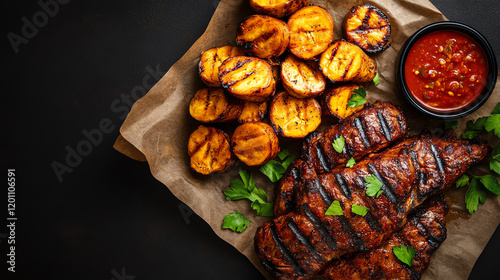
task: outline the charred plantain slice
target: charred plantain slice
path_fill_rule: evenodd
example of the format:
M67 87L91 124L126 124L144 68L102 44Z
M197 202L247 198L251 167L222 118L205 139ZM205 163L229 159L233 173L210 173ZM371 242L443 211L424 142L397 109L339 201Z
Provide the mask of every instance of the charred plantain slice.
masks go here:
M235 155L244 163L249 166L255 166L264 164L276 157L279 152L279 143L278 138L271 126L262 122L250 122L241 125L236 128L231 139L232 148Z
M317 65L317 63L312 61L305 61L298 58L293 55L289 55L281 64L281 79L284 87L291 96L298 98L312 98L317 96L325 90L326 84L326 79Z
M377 67L376 62L365 53L361 48L354 44L347 41L340 40L335 42L322 53L319 64L324 75L334 82L346 82L363 83L372 81L376 74Z
M391 25L387 16L378 8L370 4L366 4L358 6L354 6L349 13L345 17L343 26L345 35L348 40L356 44L368 53L375 53L383 51L390 46Z
M223 61L228 58L240 55L245 55L244 50L239 47L231 46L223 46L209 49L202 53L201 58L199 64L199 73L202 80L207 86L212 87L222 87L218 77L218 72L219 68Z
M275 93L276 81L273 76L272 67L265 61L255 57L237 56L228 59L223 62L219 69L219 79L223 87L234 96L243 100L253 102L263 102L270 98Z
M238 118L242 112L243 106L241 101L225 93L224 89L220 88L205 88L198 91L190 101L189 110L190 113L193 118L199 121L209 123L222 122L226 122L234 120Z
M240 123L255 122L259 122L263 120L267 111L267 102L260 103L248 102L245 101L240 115L238 118L238 122Z
M290 33L288 26L285 22L269 16L263 15L252 15L240 23L240 24L237 30L237 44L245 49L248 54L251 55L266 59L279 56L285 51L289 43Z
M347 105L349 100L354 92L352 91L361 87L361 85L354 84L350 84L330 89L322 95L321 101L322 105L323 113L324 114L333 118L337 120L341 120L363 109L365 104L358 106L352 108Z
M274 17L279 18L288 16L292 14L296 11L308 4L308 0L250 0L250 7L258 13L266 14Z
M288 25L290 29L290 38L289 49L294 55L302 59L307 60L313 59L324 51L334 39L334 23L330 14L324 9L320 7L312 5L299 10L289 17L288 21Z
M188 142L188 153L190 157L190 166L197 172L206 175L215 172L221 172L226 171L231 167L234 162L234 157L232 154L228 135L221 130L211 127L200 125L190 136Z
M286 91L280 91L273 99L270 107L269 116L271 124L279 134L285 137L296 138L301 138L306 136L317 128L321 122L321 108L319 103L313 98L303 98L301 99L290 96Z

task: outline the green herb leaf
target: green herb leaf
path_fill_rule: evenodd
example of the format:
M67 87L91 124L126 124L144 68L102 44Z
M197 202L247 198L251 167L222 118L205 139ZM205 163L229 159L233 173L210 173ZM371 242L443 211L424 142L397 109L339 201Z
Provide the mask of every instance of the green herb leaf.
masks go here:
M272 160L267 163L259 168L260 171L270 179L273 183L278 181L283 176L286 171L286 170L281 163L280 163L275 160Z
M325 213L325 215L336 216L338 216L343 215L343 211L338 200L336 200L332 202L332 203L329 207Z
M492 159L494 160L491 160L489 164L490 168L490 170L491 170L497 173L498 174L500 174L500 162L498 160Z
M346 164L346 167L350 168L354 166L356 163L353 157L351 157Z
M365 178L366 186L367 187L366 192L367 195L373 197L374 195L377 199L383 191L381 188L383 185L376 176L372 174L372 175Z
M273 208L273 203L269 202L263 203L258 202L260 201L253 201L251 205L252 209L256 210L256 216L271 217L274 215Z
M449 130L447 129L451 129L453 130L457 128L458 126L458 121L456 120L452 121L446 122L444 124L444 129Z
M492 114L500 114L500 103L499 101L491 113Z
M283 149L278 153L278 157L281 158L279 159L283 161L287 156L289 156L290 153L288 149Z
M489 117L481 117L474 122L471 120L468 121L466 125L466 129L463 135L462 134L462 138L467 139L472 139L476 137L480 134L484 132L485 132L485 124L488 118Z
M496 144L491 153L491 156L493 159L500 160L500 142Z
M465 197L466 207L471 214L477 211L478 209L479 203L484 204L486 197L486 192L484 188L480 182L478 178L474 178L471 182L468 190Z
M343 149L345 145L345 139L341 134L340 137L336 138L333 142L332 145L336 152L338 153L342 153Z
M366 92L364 88L362 87L353 90L354 94L352 94L347 104L348 107L353 108L359 106L360 106L366 103Z
M485 188L489 190L495 194L495 195L499 195L500 193L500 185L497 180L492 174L487 174L489 175L479 176L474 177L478 179L480 179L479 180Z
M361 205L357 205L356 203L353 203L351 208L351 212L364 217L367 213L369 210L369 208Z
M469 177L465 174L461 176L456 182L456 187L459 188L463 187L467 185L469 181Z
M493 130L494 130L494 134L498 137L500 137L500 114L491 114L487 119L484 125L485 130L489 132Z
M251 221L250 221L244 217L242 213L238 211L234 212L226 215L223 221L222 228L223 229L230 229L236 232L241 232L246 229L246 228Z
M376 87L379 83L379 73L377 72L373 80L373 82L375 85Z
M392 246L393 252L398 259L409 266L412 266L412 264L416 251L414 247L410 245L411 246L406 247L405 245L400 245L402 246Z

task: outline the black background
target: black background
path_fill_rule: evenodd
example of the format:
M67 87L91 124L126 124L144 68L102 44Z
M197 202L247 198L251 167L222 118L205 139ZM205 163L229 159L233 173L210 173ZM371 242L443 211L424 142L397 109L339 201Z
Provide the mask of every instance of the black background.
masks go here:
M147 67L165 72L181 57L204 31L219 1L215 0L187 0L179 1L159 0L139 1L123 0L119 1L73 0L63 6L47 21L27 43L19 45L19 53L15 53L6 35L11 32L21 35L25 17L30 20L41 9L37 1L18 0L1 2L2 51L1 110L3 115L1 161L4 172L9 168L16 168L16 274L8 273L9 277L16 276L20 279L133 279L232 279L265 279L248 260L231 246L217 237L203 220L188 211L186 206L173 196L165 186L153 178L146 163L136 162L112 149L124 113L111 109L113 102L122 102L122 96L129 96L135 87L143 84L143 78L149 75ZM500 53L500 2L496 0L432 0L448 19L470 24L485 35L493 46L498 57ZM102 119L109 119L111 132L103 133L102 140L59 182L51 165L55 161L65 164L67 148L74 149L86 138L82 131L95 131ZM500 233L498 229L475 266L469 279L492 279L497 270L497 253L500 249ZM6 187L1 191L2 203L0 229L0 275L7 275L6 205L7 191Z

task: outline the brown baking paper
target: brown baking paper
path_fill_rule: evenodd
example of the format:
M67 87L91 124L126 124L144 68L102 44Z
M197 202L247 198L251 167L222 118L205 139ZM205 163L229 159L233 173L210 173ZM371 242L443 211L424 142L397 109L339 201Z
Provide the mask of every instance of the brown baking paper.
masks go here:
M244 17L253 14L247 0L222 0L214 14L205 32L179 61L175 63L160 81L142 98L135 103L120 130L123 139L119 138L115 145L116 149L135 159L146 159L150 166L153 176L166 185L175 196L185 203L210 225L218 236L232 245L243 254L261 271L268 277L255 254L253 247L253 238L257 227L271 218L254 217L248 201L226 201L222 192L232 180L239 178L238 173L240 169L252 171L258 187L264 188L271 200L274 192L274 185L256 169L237 162L228 172L206 176L200 175L190 169L187 151L187 144L189 136L200 124L189 115L188 106L190 100L197 90L205 87L198 75L198 64L201 53L210 48L225 45L235 45L235 36L237 25ZM473 265L500 221L500 197L489 194L486 203L480 206L478 211L470 217L456 217L455 212L463 212L465 190L449 190L447 195L453 204L451 218L448 224L448 238L433 256L431 264L421 279L467 279ZM371 83L366 86L369 100L388 100L403 107L409 121L410 134L417 134L423 128L435 129L442 126L443 121L428 118L409 106L396 88L395 69L398 52L407 38L420 28L428 24L446 19L429 1L423 0L399 1L395 0L367 1L383 10L389 18L392 26L392 46L383 52L372 56L378 63L380 79L380 84L376 86ZM311 0L310 4L316 4L328 10L335 22L335 39L342 39L341 24L344 16L352 6L366 3L362 1L316 1ZM224 216L236 210L241 212L252 221L244 233L236 233L229 230L222 230L221 226ZM461 135L467 120L490 114L495 104L500 101L498 86L487 103L472 115L459 121L460 125L457 132ZM486 162L470 171L474 174L484 174L489 173ZM230 135L235 126L225 125L220 127ZM283 140L281 147L285 146L288 140Z

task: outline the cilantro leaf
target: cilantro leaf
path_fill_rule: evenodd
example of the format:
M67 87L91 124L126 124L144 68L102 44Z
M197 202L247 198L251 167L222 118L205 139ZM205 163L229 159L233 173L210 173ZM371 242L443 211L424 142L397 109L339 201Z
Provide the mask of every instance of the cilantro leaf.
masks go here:
M492 114L500 114L500 102L498 102L491 113Z
M346 164L346 167L350 168L354 166L356 163L353 157L351 157Z
M467 139L472 139L476 137L485 131L485 124L488 118L489 117L481 117L474 122L470 119L466 124L466 129L462 136L462 138Z
M335 216L343 215L343 211L338 200L336 200L332 202L332 203L326 211L324 215Z
M500 137L500 114L491 114L487 119L484 125L485 130L489 132L493 130L494 130L494 134L498 137Z
M274 215L273 208L273 203L269 202L261 203L259 201L255 201L253 202L252 202L251 206L253 210L256 210L256 216L271 217Z
M452 121L446 122L444 124L444 129L449 130L447 129L451 129L453 130L457 128L458 126L458 121L456 120Z
M484 188L481 184L478 178L473 178L470 185L465 197L466 207L471 214L478 210L479 203L484 204L486 197L486 192Z
M263 165L258 169L265 175L274 183L280 180L283 176L290 164L297 158L286 149L283 149L278 154L278 158L282 161L281 163L274 159Z
M465 174L461 176L456 182L456 187L459 188L466 186L469 182L469 177Z
M372 174L372 175L369 176L365 178L366 186L367 187L366 192L367 195L373 197L374 195L377 199L383 191L381 188L383 185L376 176Z
M379 73L377 72L373 80L373 82L375 85L376 87L379 83Z
M498 160L492 159L494 160L491 160L489 164L490 170L491 170L497 173L498 174L500 174L500 162Z
M492 174L487 174L489 175L479 176L474 177L478 179L480 179L479 180L485 188L489 190L495 194L496 195L500 195L500 185L497 180Z
M369 210L369 208L361 205L357 205L356 203L353 203L351 208L351 212L364 217L367 213Z
M366 103L366 92L364 88L362 87L353 90L354 94L352 94L347 104L348 107L353 108L359 106L360 106Z
M244 217L242 213L238 211L234 212L226 215L223 221L222 228L223 229L230 229L236 232L241 232L246 229L246 228L251 221L250 221Z
M345 139L341 134L340 137L336 138L333 142L332 145L336 152L338 153L342 153L343 150L345 145Z
M414 247L410 245L411 246L406 247L405 245L400 245L402 246L392 246L393 252L398 259L409 266L412 266L412 264L416 251Z
M491 153L491 156L493 159L500 160L500 142L496 144Z

